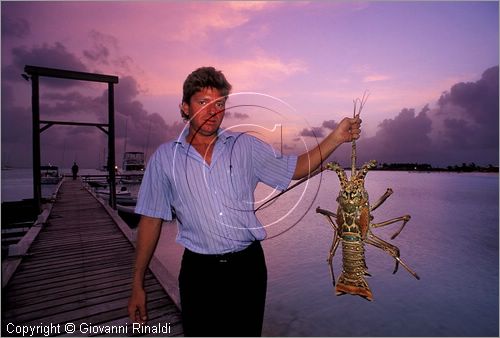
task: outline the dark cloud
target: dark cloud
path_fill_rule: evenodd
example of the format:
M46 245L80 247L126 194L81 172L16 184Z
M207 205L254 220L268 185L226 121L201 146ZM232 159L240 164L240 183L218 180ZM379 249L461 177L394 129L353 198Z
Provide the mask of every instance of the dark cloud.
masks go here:
M107 60L107 59L109 55L109 51L107 47L100 45L93 50L85 50L83 53L84 56L89 59L95 62L102 62L102 63L107 65L109 64Z
M323 121L322 125L319 127L304 128L299 134L298 136L305 137L314 137L321 138L325 137L327 133L326 134L325 129L329 129L332 130L336 128L338 124L338 123L333 120L325 120L327 121Z
M55 125L40 133L41 149L41 158L42 164L50 163L68 167L73 160L81 160L88 167L97 167L103 163L98 163L98 155L101 148L106 145L106 137L104 133L95 127L67 126ZM7 164L13 166L30 167L32 162L32 112L30 104L16 104L13 93L13 87L7 83L2 82L1 129L2 164ZM58 96L54 94L47 97L41 97L40 110L42 120L72 120L67 118L72 108L90 100L89 98L71 93ZM81 122L77 114L73 121ZM56 97L55 103L48 98ZM68 99L67 103L62 104L64 98ZM80 118L82 110L78 110Z
M12 50L13 62L2 70L2 161L8 161L11 166L30 166L32 161L31 140L31 126L32 116L30 102L30 88L24 88L26 97L16 102L14 86L19 86L19 82L23 81L20 75L26 64L38 66L81 71L88 71L86 65L75 55L69 52L63 44L57 43L53 45L44 44L30 49L26 47L17 47ZM140 92L137 81L131 75L119 78L119 83L115 85L115 144L117 165L121 165L123 151L144 151L148 157L162 142L177 137L184 125L181 121L168 126L158 113L148 113L137 98ZM107 89L89 91L88 82L44 78L40 83L40 110L42 119L82 122L107 123L108 119L107 109L108 99ZM77 159L82 168L97 168L104 164L107 145L107 136L96 127L54 125L41 133L42 164L51 163L66 167L70 166L73 161ZM127 57L119 57L111 58L106 51L104 43L94 48L94 54L89 50L84 58L94 57L93 62L104 64L107 60L112 64L125 65ZM115 42L97 34L96 39L113 45Z
M311 149L309 149L301 143L303 142L302 137L314 138L316 142L309 146L314 148L331 130L335 129L338 124L333 120L325 120L320 127L315 127L305 128L300 131L297 137L292 139L293 146L289 146L285 148L287 154L293 153L293 151L300 153L306 152ZM337 150L333 155L339 155L341 151ZM331 161L332 160L338 161L332 157Z
M99 121L104 123L104 118L107 118L107 99L103 102L102 98L92 96L84 95L77 91L72 91L68 92L51 92L44 94L41 98L41 105L40 112L49 117L69 117L77 115L81 117L84 113L85 119L95 122Z
M20 74L24 72L24 66L29 65L43 67L64 69L78 71L88 71L86 66L82 63L78 57L68 51L62 43L56 43L53 45L44 44L41 46L37 46L30 49L23 46L13 48L11 52L13 57L13 63L7 66L2 68L2 81L22 81ZM76 82L63 81L56 79L43 79L48 86L59 87L66 87L76 84Z
M234 118L239 119L248 119L250 116L248 114L244 113L235 112L233 116Z
M6 15L4 16L2 12L1 33L3 39L11 37L21 39L27 37L30 33L30 27L29 23L26 19L22 18L13 18Z
M117 128L116 133L117 137L122 138L122 143L127 143L127 151L143 151L149 154L162 143L178 136L185 124L180 122L170 125L166 124L162 117L156 113L150 113L145 110L141 102L136 99L139 92L138 85L136 81L133 77L127 76L120 79L115 91L116 99L115 103Z
M327 120L322 123L322 127L325 128L333 130L337 127L338 123L334 120Z
M226 110L225 114L225 118L228 119L234 118L235 119L242 120L250 118L251 117L247 114L246 113L234 112Z
M322 127L313 127L309 128L304 128L299 134L299 136L308 137L316 137L323 138L325 135L324 131Z
M110 50L109 45L116 47L117 45L117 39L113 37L105 35L97 31L93 30L89 34L90 40L93 41L93 49L84 50L83 53L84 56L92 61L96 62L100 62L104 64L108 65L109 63L108 59L111 53Z
M358 154L361 161L376 159L381 163L386 162L414 162L429 163L435 166L443 166L474 162L479 165L498 165L499 153L499 68L497 66L488 69L483 73L481 79L475 82L459 83L452 86L449 92L445 92L439 99L435 108L424 107L417 115L414 109L404 109L393 119L386 119L381 123L375 136L368 138L361 138L358 142ZM344 148L345 156L349 153L350 149Z
M1 135L2 165L19 166L26 166L30 164L31 158L31 149L32 145L31 130L31 108L13 105L15 101L13 87L2 81L1 110Z
M444 93L439 99L436 114L445 120L439 133L443 138L443 143L447 148L452 149L459 147L474 148L484 147L485 148L498 148L499 120L499 66L490 68L483 73L481 78L478 82L459 83L454 85L449 92Z
M459 83L454 85L449 92L444 93L440 98L438 102L441 108L447 105L452 105L464 108L464 112L474 120L479 123L490 123L495 122L490 119L495 116L498 122L498 112L499 104L498 100L499 78L499 67L497 66L488 69L483 73L481 79L476 82Z
M2 83L2 90L1 105L2 111L1 118L2 146L4 146L3 139L16 143L17 142L23 142L27 137L31 138L31 130L30 126L31 118L31 109L24 107L24 108L12 105L13 100L13 88L7 84ZM28 123L24 122L28 120Z
M404 108L393 118L382 121L373 137L362 137L357 143L359 163L373 158L380 162L420 162L443 166L474 162L479 165L498 164L499 103L498 66L486 70L478 81L457 83L441 96L432 108L426 106L420 111L410 108ZM31 161L31 123L30 90L19 84L25 84L20 76L26 64L79 71L88 71L88 65L109 65L123 71L130 65L130 58L120 55L116 41L109 36L94 31L93 36L95 43L92 48L84 51L82 59L68 50L62 43L46 44L29 48L22 46L12 49L13 63L2 68L1 127L2 135L2 161L8 161L10 165L28 165ZM117 164L120 164L123 151L144 151L148 156L160 144L177 136L185 125L181 121L168 125L158 113L148 112L138 98L140 91L138 82L132 76L121 76L119 82L115 87L115 122ZM103 164L107 141L103 132L94 127L76 127L54 126L42 133L42 163L51 162L66 166L76 159L80 160L83 167L96 167ZM93 94L76 90L76 85L82 85L82 81L43 81L40 86L51 88L41 96L41 110L47 117L60 118L85 118L94 121L107 121L107 91L104 89ZM305 128L296 136L322 138L338 125L334 120L327 120L318 127ZM349 164L351 146L345 143L334 154L334 159L344 164ZM21 36L30 32L20 20L7 34ZM245 119L250 117L244 112L227 112L227 118ZM300 149L298 142L284 146L284 150ZM178 114L176 108L172 106L172 113ZM23 93L25 97L18 99L19 93Z
M450 147L459 147L464 149L469 147L468 140L466 136L472 133L472 127L467 121L463 119L452 118L448 118L444 120L444 126L445 132L440 135L444 136L442 145Z
M92 43L92 48L83 51L83 56L85 60L96 65L113 66L113 68L124 72L130 72L131 66L133 62L132 58L120 54L119 43L117 38L111 35L105 34L95 30L92 30L89 34L89 39Z
M78 71L88 71L87 67L85 66L77 56L72 53L70 53L62 43L57 42L53 45L43 44L42 46L29 49L22 47L13 48L12 53L14 57L14 65L23 66L26 64L32 64L38 66L73 70Z
M365 162L370 159L375 159L381 163L386 162L425 162L432 151L430 133L432 129L432 122L428 115L429 110L427 106L416 114L414 109L404 109L393 119L387 119L380 123L375 136L368 138L361 138L358 142L359 148L358 155L361 161Z

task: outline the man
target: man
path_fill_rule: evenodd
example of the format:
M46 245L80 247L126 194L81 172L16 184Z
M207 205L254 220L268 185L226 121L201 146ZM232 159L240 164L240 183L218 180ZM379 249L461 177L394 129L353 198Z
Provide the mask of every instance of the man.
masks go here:
M72 172L73 180L76 180L77 179L77 175L79 170L79 168L76 162L75 161L72 167Z
M219 129L224 117L226 100L231 90L231 86L222 73L211 67L202 67L191 73L184 82L181 115L190 123L177 140L161 145L150 159L140 189L136 212L142 215L138 229L136 255L132 292L128 308L132 321L143 322L147 320L145 293L143 285L144 275L160 234L162 220L171 220L173 207L178 223L177 241L185 247L179 278L179 284L184 330L185 336L261 336L267 281L267 273L264 255L260 243L267 234L248 204L254 200L253 194L258 181L284 191L292 179L300 179L311 173L342 143L359 138L361 120L357 118L344 118L335 130L324 139L316 148L299 156L284 156L277 158L269 146L253 136L223 131Z

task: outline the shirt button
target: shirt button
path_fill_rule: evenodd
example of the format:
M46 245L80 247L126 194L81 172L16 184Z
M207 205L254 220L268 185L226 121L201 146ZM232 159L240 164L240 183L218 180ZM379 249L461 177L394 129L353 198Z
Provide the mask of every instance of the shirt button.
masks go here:
M219 216L222 216L224 214L221 212L220 211Z

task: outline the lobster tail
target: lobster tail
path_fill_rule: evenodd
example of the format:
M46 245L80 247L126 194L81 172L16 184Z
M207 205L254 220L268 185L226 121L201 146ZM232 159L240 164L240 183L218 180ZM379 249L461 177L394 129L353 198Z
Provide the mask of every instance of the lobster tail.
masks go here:
M362 277L354 283L350 280L345 277L344 273L342 273L337 282L336 287L336 295L338 296L346 294L357 295L363 297L369 301L373 301L373 297L372 292L365 279Z
M365 275L369 275L366 270L364 247L362 241L342 241L343 263L343 270L336 284L336 294L337 296L345 294L358 295L370 301L373 300L372 292L364 277Z

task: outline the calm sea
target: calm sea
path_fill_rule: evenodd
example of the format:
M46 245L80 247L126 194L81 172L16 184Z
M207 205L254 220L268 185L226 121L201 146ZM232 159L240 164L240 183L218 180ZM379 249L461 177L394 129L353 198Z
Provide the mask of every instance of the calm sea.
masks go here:
M29 199L33 198L33 189L32 168L15 168L7 170L2 170L0 178L1 180L1 202L14 201L19 201L23 199ZM57 185L47 184L42 184L42 197L50 197L54 192ZM79 175L102 175L106 173L95 169L79 169ZM71 175L71 168L64 168L59 169L59 173L65 175Z
M421 280L417 280L402 267L393 275L394 260L379 249L366 246L366 261L372 277L368 279L374 298L372 302L351 295L335 296L326 260L332 237L332 229L323 216L314 212L317 206L334 211L339 185L337 176L329 171L288 193L257 213L259 218L267 227L269 238L263 242L268 268L269 281L263 335L268 336L499 336L499 185L498 174L469 173L418 173L373 171L367 174L366 185L372 203L390 186L395 192L373 215L378 223L407 213L413 217L396 239L390 241L390 235L399 228L399 223L372 230L376 235L400 248L402 259L421 276ZM172 271L177 271L182 250L174 241L176 226L165 222L156 254ZM2 171L2 202L14 185L20 190L19 181L12 183L6 171ZM256 200L262 199L273 192L263 186L258 186ZM339 249L334 259L334 271L339 277L341 266L341 253Z
M390 186L395 192L374 214L375 223L408 213L413 217L397 238L390 241L390 235L398 228L398 224L372 230L375 234L400 248L402 259L421 276L421 280L417 280L401 267L393 276L394 259L375 247L367 247L366 261L372 276L368 281L374 296L373 303L351 295L335 296L325 260L331 243L332 231L323 216L315 212L316 205L334 211L339 186L336 176L330 173L311 183L321 183L309 211L296 212L297 216L305 213L301 221L286 233L264 243L267 254L270 281L269 285L265 327L266 334L285 336L498 336L499 332L499 185L498 174L413 173L397 172L370 172L366 179L366 186L373 202ZM335 271L338 277L341 267L340 251L335 258ZM273 217L270 211L263 219Z
M285 195L269 207L258 211L258 216L268 227L269 238L263 242L268 268L268 290L263 335L268 336L499 336L499 185L498 174L482 174L382 172L369 172L365 184L373 202L390 187L394 190L393 195L373 214L375 223L406 214L413 216L400 235L391 241L390 237L399 227L399 223L372 230L376 235L400 248L402 259L422 278L418 281L402 267L393 275L394 259L375 247L366 246L366 261L372 277L367 279L375 299L371 302L352 295L335 296L326 260L332 237L332 229L323 216L315 212L316 206L335 211L339 185L337 176L331 172L312 178L307 188L300 186ZM177 269L182 249L172 241L176 231L175 224L165 224L156 253L166 265ZM341 272L341 253L339 249L334 259L336 278ZM256 193L257 198L266 197L271 191L260 185Z

